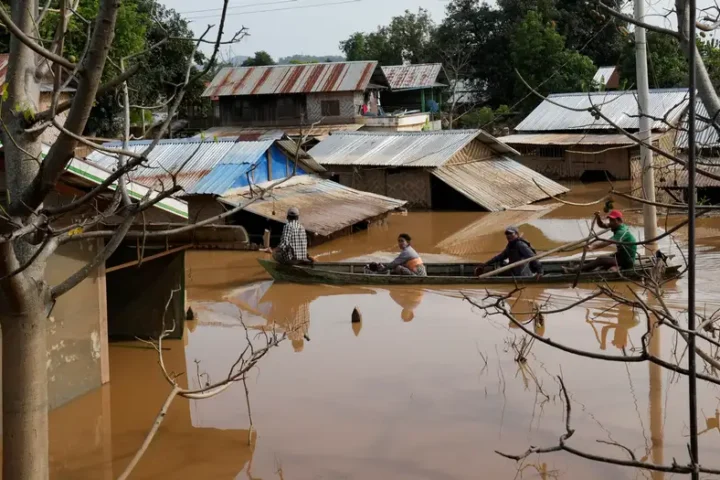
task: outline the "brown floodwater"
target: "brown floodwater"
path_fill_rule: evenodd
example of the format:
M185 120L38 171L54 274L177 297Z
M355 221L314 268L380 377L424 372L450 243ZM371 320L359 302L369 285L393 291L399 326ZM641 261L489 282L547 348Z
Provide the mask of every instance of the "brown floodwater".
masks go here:
M664 479L672 476L594 463L563 453L529 457L521 465L501 457L494 450L520 454L531 445L553 445L564 431L564 415L556 376L562 374L572 400L573 447L626 459L624 451L599 441L623 443L640 459L664 464L687 460L686 380L650 364L610 363L572 356L541 344L533 345L526 365L515 362L515 347L524 335L499 316L485 316L461 297L463 293L482 298L482 289L333 287L274 284L257 266L255 253L191 252L187 261L188 300L199 319L188 324L183 341L166 342L165 365L192 386L224 377L246 343L245 323L253 334L274 325L290 332L289 338L262 360L248 379L255 430L250 434L244 388L240 383L217 397L200 401L176 400L132 479L462 479L467 478ZM138 344L111 345L111 383L51 413L52 479L111 479L118 476L142 441L170 389L159 373L156 353ZM325 261L393 257L397 233L407 232L426 259L486 259L503 248L505 225L516 224L537 250L546 250L585 236L594 207L561 206L544 212L468 213L434 212L391 216L383 225L320 246L311 252ZM573 347L616 355L630 354L639 346L646 326L636 311L600 298L547 318L539 333ZM698 221L698 299L700 311L713 312L720 307L720 292L715 283L720 276L720 218ZM699 401L702 464L720 466L714 455L720 446L720 398L717 389L702 385ZM542 286L525 289L511 306L520 316L539 303L561 308L592 292L592 285L574 289ZM667 286L664 300L679 313L686 307L687 281L683 278ZM674 336L664 329L652 338L652 350L672 359ZM600 197L607 188L579 186L566 198L581 202ZM675 242L663 241L661 249L680 258L686 237L681 230ZM629 223L639 225L641 214L626 210ZM351 313L357 307L363 322L351 324ZM667 227L679 221L670 217Z

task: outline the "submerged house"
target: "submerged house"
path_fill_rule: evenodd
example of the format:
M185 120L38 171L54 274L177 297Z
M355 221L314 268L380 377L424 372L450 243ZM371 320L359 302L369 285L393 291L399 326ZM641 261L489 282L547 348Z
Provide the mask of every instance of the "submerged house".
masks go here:
M141 184L166 190L176 184L183 188L176 196L187 201L190 221L194 222L214 217L226 211L216 198L229 189L285 178L293 174L323 171L322 167L314 163L307 154L302 153L296 169L292 149L293 142L275 140L239 141L232 139L204 140L196 139L161 140L150 154L147 165L137 167L130 175L131 179ZM101 152L95 152L87 158L92 162L104 168L113 168L117 161L114 156ZM143 152L152 141L132 141L128 148L135 152ZM122 143L107 143L106 148L122 148Z
M698 163L695 178L698 199L703 202L713 204L720 204L720 181L703 174L705 172L720 177L720 135L714 125L709 121L713 116L708 114L703 102L698 98L696 102L695 143ZM687 168L670 160L656 170L656 187L666 203L687 202L689 181ZM686 114L677 132L675 144L676 148L675 155L681 159L687 161L689 146L689 137L688 132L689 122Z
M589 109L597 108L618 126L632 133L638 133L639 121L637 95L636 91L613 91L609 92L587 92L550 95L515 128L515 133L499 139L520 152L522 156L517 160L536 171L553 179L578 179L586 181L612 179L619 180L638 179L641 174L640 151L636 143L603 119L592 114ZM687 89L657 89L650 91L649 115L652 119L652 140L654 145L669 152L674 150L676 128L687 108L688 94ZM656 164L664 161L656 154Z
M108 340L116 320L122 321L108 305L126 290L125 286L112 283L112 273L102 263L81 283L57 300L48 320L50 324L47 341L48 357L49 402L51 408L55 408L110 381ZM110 176L112 172L75 157L70 161L55 188L47 197L45 207L53 207L68 204L100 185ZM49 257L46 271L48 283L58 285L93 260L104 248L104 239L86 239L64 243ZM117 185L111 185L85 207L70 212L57 221L56 226L68 226L79 220L90 218L106 208L114 194ZM187 222L187 204L179 199L167 198L160 201L145 212L146 217L164 221ZM139 200L149 194L149 198L157 197L158 192L149 191L147 187L132 182L127 185L132 200ZM0 151L0 207L6 199L4 154ZM158 278L145 277L145 282L154 281L154 292L167 293L178 285L171 285ZM159 319L146 309L141 317L147 324ZM113 229L116 219L110 218L104 220L100 228ZM132 282L143 281L135 272L128 271ZM45 145L42 150L46 155L50 147ZM184 297L180 291L178 297Z
M508 210L544 199L549 197L536 185L535 180L551 195L558 195L569 191L565 187L535 172L516 161L517 151L481 130L454 130L441 132L349 133L335 133L309 151L310 155L327 170L333 179L345 186L405 200L413 208L456 209L478 209L492 211Z
M253 247L250 241L260 243L265 230L276 217L283 223L285 212L280 210L278 195L298 197L298 206L304 205L306 214L319 205L322 186L332 182L325 180L309 196L302 196L307 184L300 180L310 174L317 174L326 171L309 154L298 148L298 144L286 138L251 141L239 141L235 139L220 138L216 140L189 139L161 141L149 155L149 164L137 168L130 175L131 179L142 184L166 190L176 184L183 188L176 196L187 202L190 222L207 220L234 209L236 205L225 200L227 193L244 189L252 204L245 209L216 222L214 236L202 243L210 243L211 248L232 248L241 242L245 249ZM322 238L349 232L347 227L368 222L398 207L397 200L386 199L387 208L381 212L374 210L367 215L358 217L355 211L345 210L340 202L322 206L322 214L333 218L327 222L328 229L314 231ZM116 163L115 157L96 151L88 159L109 169ZM129 150L141 152L148 146L149 141L130 142ZM270 219L257 209L259 205L269 203L274 212ZM370 202L372 195L356 191L352 201ZM121 143L111 143L106 148L121 148Z
M259 199L248 186L227 191L219 200L231 207L247 204L244 210L238 214L238 219L253 232L262 232L266 229L270 231L272 240L277 240L282 232L282 227L286 222L285 216L288 209L293 206L300 209L302 223L308 235L309 244L313 246L334 238L365 229L369 225L384 218L387 214L406 205L406 201L357 190L317 175L299 175L291 178L275 187L270 195ZM271 182L258 185L259 188L267 187ZM258 222L252 216L265 221Z

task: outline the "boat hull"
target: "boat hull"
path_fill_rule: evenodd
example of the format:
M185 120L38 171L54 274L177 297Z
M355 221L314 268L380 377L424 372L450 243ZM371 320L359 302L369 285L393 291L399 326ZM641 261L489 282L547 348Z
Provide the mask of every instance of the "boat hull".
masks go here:
M259 264L273 277L274 281L305 284L356 285L481 285L504 284L518 285L539 284L573 284L577 278L579 283L615 282L641 279L652 266L648 261L636 265L636 269L617 272L599 271L577 274L562 274L562 267L574 263L566 261L551 261L543 262L545 274L538 279L534 276L530 277L497 276L479 279L474 274L475 264L464 263L426 264L427 276L406 276L383 274L364 274L365 263L317 263L312 266L292 266L280 264L272 260L258 259ZM665 278L673 278L679 274L679 266L667 266L664 273Z

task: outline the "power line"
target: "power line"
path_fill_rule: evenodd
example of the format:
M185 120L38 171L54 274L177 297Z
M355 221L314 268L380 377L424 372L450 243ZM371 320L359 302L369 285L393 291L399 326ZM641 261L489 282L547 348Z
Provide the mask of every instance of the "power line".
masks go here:
M255 10L246 12L228 13L225 17L241 15L247 15L261 13L306 9L347 4L360 2L364 0L346 0L344 1L330 2L318 4L305 5L290 7L279 8L275 9ZM207 18L215 18L219 15L215 14L214 15L194 16L187 17L187 19L196 20Z
M264 2L258 3L253 3L230 6L226 10L233 10L253 7L271 5L291 3L294 3L300 0L281 0L279 1ZM198 13L202 13L214 11L222 11L224 8L214 8L210 9L204 9L188 11L181 11L176 13L183 15L188 14Z

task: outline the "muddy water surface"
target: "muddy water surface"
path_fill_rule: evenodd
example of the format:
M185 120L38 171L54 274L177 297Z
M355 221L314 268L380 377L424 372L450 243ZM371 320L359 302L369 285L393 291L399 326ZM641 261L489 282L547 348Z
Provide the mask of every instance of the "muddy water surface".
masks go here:
M484 291L447 288L374 288L310 286L273 284L256 266L256 253L194 252L188 258L188 299L199 319L188 324L185 341L169 342L164 353L167 366L192 387L224 377L246 343L245 324L253 334L274 325L290 332L289 339L263 359L248 381L255 431L250 433L244 389L240 383L216 398L200 401L176 400L134 478L294 479L635 478L672 478L657 474L592 463L561 453L530 457L520 465L494 454L495 449L518 454L531 445L553 445L565 428L556 375L562 374L572 397L574 447L622 458L625 452L598 441L623 443L639 458L660 463L686 459L687 425L685 381L649 364L608 363L571 356L540 344L532 346L524 366L514 361L522 334L499 315L487 317L462 298L463 292L480 299ZM111 346L111 384L52 413L53 479L115 478L141 443L169 389L159 373L156 354L135 344ZM323 260L393 257L397 233L411 233L415 247L428 259L487 259L504 247L503 228L516 223L537 250L546 250L585 236L594 207L561 206L550 211L491 214L469 213L415 213L393 216L384 224L313 250ZM599 299L548 318L538 331L553 340L590 351L629 356L639 345L646 326L633 309ZM720 309L720 251L720 220L699 221L698 296L701 310ZM713 464L720 444L720 403L716 390L703 387L700 401L703 463ZM521 317L535 305L566 306L592 291L592 286L571 289L554 287L525 289L512 308ZM668 286L665 298L670 307L682 312L687 293L685 278ZM669 359L675 342L670 330L654 336L650 348ZM568 200L583 201L602 195L604 188L576 188ZM684 234L680 232L677 245L668 241L661 246L665 252L681 256ZM363 322L351 325L351 311L357 306ZM629 223L639 225L640 215L628 211Z

